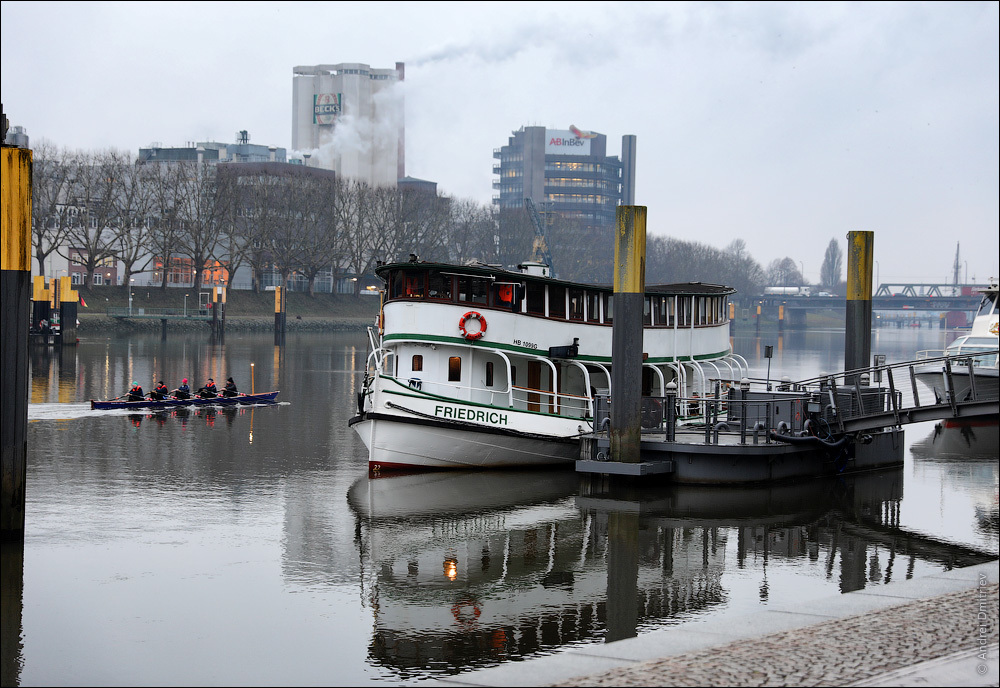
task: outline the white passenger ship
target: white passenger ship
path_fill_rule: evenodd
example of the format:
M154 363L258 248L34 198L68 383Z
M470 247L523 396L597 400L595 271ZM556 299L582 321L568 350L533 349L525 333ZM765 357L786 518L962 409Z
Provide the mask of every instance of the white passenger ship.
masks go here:
M974 390L978 398L996 397L998 392L998 352L1000 348L1000 308L998 304L999 289L996 279L991 279L989 285L980 291L982 299L969 333L958 337L945 350L924 350L916 353L917 361L932 360L915 368L915 377L932 388L937 403L943 403L949 400L962 401L969 399ZM958 359L948 368L943 364L942 357Z
M611 392L613 288L555 280L544 263L524 263L515 270L479 263L458 265L422 262L412 255L410 261L380 265L375 272L386 283L377 327L368 329L371 348L362 390L358 395L358 414L349 421L369 449L369 469L428 468L477 468L544 465L573 462L579 455L579 436L594 431L595 401ZM667 383L674 381L679 396L708 395L715 380L737 381L747 373L745 361L732 353L729 336L729 298L736 290L715 284L687 283L646 287L643 346L643 394L663 397Z

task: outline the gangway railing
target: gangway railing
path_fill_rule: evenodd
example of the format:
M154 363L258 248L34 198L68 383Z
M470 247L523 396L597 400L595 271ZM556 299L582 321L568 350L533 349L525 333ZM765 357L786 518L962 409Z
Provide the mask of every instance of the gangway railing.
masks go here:
M707 444L718 444L720 436L739 434L741 442L769 442L773 431L777 436L804 433L829 437L901 426L910 423L949 419L997 418L1000 413L996 362L998 350L990 350L968 355L935 357L884 364L818 376L796 382L745 378L727 383L728 394L709 397L682 397L672 394L656 397L643 397L641 426L645 433L665 432L669 442L680 432L703 432ZM612 399L605 397L597 400L594 426L595 432L604 429Z

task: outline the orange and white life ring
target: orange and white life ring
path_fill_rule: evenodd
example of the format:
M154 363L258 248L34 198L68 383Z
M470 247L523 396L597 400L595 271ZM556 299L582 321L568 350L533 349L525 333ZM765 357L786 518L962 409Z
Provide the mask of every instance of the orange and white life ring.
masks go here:
M468 340L473 341L479 339L484 336L487 328L487 323L484 317L479 313L475 311L469 311L462 316L459 323L459 328L463 336ZM466 329L466 322L473 319L478 320L479 324L478 331L471 332Z

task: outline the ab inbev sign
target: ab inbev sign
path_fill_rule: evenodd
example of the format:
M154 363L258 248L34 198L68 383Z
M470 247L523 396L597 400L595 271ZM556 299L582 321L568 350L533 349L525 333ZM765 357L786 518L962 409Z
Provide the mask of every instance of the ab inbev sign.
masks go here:
M596 138L597 134L579 129L572 125L569 130L546 130L546 139L545 154L564 155L577 155L586 156L591 154L590 145L591 139Z
M331 125L335 123L337 117L341 111L341 100L342 94L324 93L314 95L313 116L313 123L323 125Z

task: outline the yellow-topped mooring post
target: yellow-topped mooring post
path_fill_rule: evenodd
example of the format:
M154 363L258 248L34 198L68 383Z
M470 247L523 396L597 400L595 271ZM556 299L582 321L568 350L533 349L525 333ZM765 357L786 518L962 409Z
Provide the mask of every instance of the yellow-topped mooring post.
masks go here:
M617 211L614 274L614 306L612 344L611 398L609 444L612 460L633 463L640 462L641 420L641 388L643 357L643 308L645 281L646 206L618 206Z
M869 367L870 359L872 316L873 231L853 231L848 233L847 280L845 320L845 371ZM849 384L853 384L857 375L853 375L844 381Z
M223 342L225 334L225 318L226 302L227 296L225 287L215 286L211 288L212 302L212 319L211 326L214 339L218 342Z
M7 542L23 542L25 518L28 386L28 334L32 291L30 263L31 255L31 211L32 155L30 150L3 145L2 150L2 226L0 230L0 370L0 398L2 405L0 412L0 443L2 447L2 483L0 493L0 540ZM7 130L7 116L2 116L4 138Z
M274 332L275 344L282 344L284 337L286 324L285 287L279 286L275 286L274 319Z
M71 278L65 275L58 277L58 287L57 291L59 302L56 306L60 319L60 340L63 346L76 345L77 341L77 328L79 293L73 289Z

